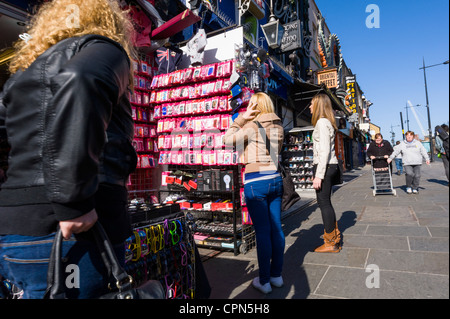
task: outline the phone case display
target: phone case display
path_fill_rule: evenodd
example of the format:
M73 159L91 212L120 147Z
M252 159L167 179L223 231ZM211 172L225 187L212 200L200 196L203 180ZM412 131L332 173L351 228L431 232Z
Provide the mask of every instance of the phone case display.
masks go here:
M314 190L312 186L313 180L313 147L312 136L313 128L294 128L285 135L285 143L283 146L282 158L284 167L290 171L296 190Z
M247 217L246 224L242 223L239 191L241 187L239 180L240 169L238 153L231 147L226 147L223 140L226 130L231 126L230 79L234 65L233 60L185 69L153 77L151 85L153 91L150 96L150 101L154 106L154 117L157 121L157 146L159 150L159 164L168 164L168 170L162 172L160 196L163 203L178 203L182 209L190 211L196 219L196 231L194 238L197 245L223 249L233 249L236 255L238 251L246 252L254 234Z
M133 281L137 286L149 280L160 280L166 294L166 299L195 299L195 247L190 226L185 216L180 210L179 205L158 205L148 206L144 203L135 200L131 202L130 209L133 222L133 235L126 240L125 247L125 268L128 274L133 277Z
M157 120L156 132L158 136L156 147L160 150L158 163L163 164L192 165L238 165L238 156L232 149L224 146L223 140L225 132L231 125L231 108L228 101L229 97L229 79L233 66L232 60L219 63L179 70L166 74L162 74L154 77L151 84L152 91L150 97L150 101L153 105L153 118Z
M152 56L141 56L141 60L132 60L132 66L134 73L134 90L129 92L129 100L130 100L135 132L133 142L133 146L137 152L138 158L137 168L135 172L131 174L127 185L130 193L137 197L145 196L144 194L153 190L153 182L154 178L152 168L156 168L159 151L157 143L157 123L154 117L153 105L150 102L151 86L151 82L157 69L151 66L154 64Z

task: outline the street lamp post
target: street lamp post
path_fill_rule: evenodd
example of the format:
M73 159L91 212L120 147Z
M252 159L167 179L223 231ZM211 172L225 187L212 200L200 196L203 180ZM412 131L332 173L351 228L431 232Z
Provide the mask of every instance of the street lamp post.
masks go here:
M423 57L423 67L418 69L423 69L426 98L426 103L428 119L429 134L430 148L430 161L433 162L433 156L434 150L432 140L432 134L431 125L430 112L428 95L427 86L426 73L425 69L428 68L444 64L449 64L449 60L445 61L445 62L428 66L425 66L425 62Z
M273 49L274 49L278 48L281 44L282 36L283 38L284 29L280 22L275 16L273 12L273 0L271 0L270 4L270 8L271 14L269 18L269 22L264 25L260 25L267 41L269 47Z

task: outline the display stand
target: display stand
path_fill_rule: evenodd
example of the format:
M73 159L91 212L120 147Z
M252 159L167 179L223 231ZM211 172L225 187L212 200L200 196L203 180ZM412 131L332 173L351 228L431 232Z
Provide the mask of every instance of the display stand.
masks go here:
M282 157L282 163L285 169L287 169L291 174L297 192L306 192L315 191L312 186L313 180L313 148L312 133L314 129L311 125L307 127L297 128L292 129L285 134L285 142L283 146Z
M196 220L197 229L194 236L196 245L219 249L231 249L236 254L247 251L251 246L253 230L251 225L242 225L240 193L241 187L240 182L241 170L237 152L231 147L225 146L223 139L226 131L231 125L231 108L228 101L230 78L233 68L233 60L190 68L154 77L151 84L152 92L149 100L154 110L154 117L157 121L157 146L159 150L159 164L165 167L161 177L160 202L178 202L182 208L191 212Z
M243 207L241 178L240 174L241 166L230 166L225 169L221 168L206 168L202 166L171 166L175 170L166 174L160 192L161 202L171 203L176 202L187 212L191 213L195 219L194 234L194 239L197 246L225 250L232 250L234 254L245 253L255 245L254 230L245 214L245 207Z
M180 211L179 205L161 205L149 207L143 203L134 203L131 209L132 215L133 235L126 240L125 260L126 260L125 268L128 274L133 278L136 287L149 280L159 280L162 284L166 294L166 299L194 299L196 291L196 269L195 246L191 229L184 213Z

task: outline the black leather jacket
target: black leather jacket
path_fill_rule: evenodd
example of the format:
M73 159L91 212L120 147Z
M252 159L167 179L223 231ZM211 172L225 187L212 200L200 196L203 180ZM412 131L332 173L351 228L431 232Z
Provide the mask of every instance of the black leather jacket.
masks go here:
M127 96L130 62L123 48L117 43L105 37L93 35L66 39L54 45L35 60L27 70L15 73L6 83L0 97L0 134L6 134L11 147L8 160L7 181L1 186L0 197L0 221L7 218L1 212L11 212L11 207L22 207L32 205L50 204L54 212L56 220L68 220L81 216L94 208L94 196L100 183L106 183L125 186L128 176L136 168L137 158L132 142L134 129L130 106Z

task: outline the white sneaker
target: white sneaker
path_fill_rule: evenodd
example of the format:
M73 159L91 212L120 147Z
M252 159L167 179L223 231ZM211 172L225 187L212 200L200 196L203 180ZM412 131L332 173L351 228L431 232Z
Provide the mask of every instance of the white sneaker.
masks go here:
M267 283L263 285L260 284L259 277L256 277L252 282L253 287L265 294L272 292L272 288L271 287L270 282Z
M410 194L412 193L412 189L408 187L406 190L407 193Z
M284 282L283 281L282 276L278 276L280 277L270 277L270 284L275 287L279 288L283 286Z
M413 189L412 192L413 194L417 194L418 192L418 190L417 189Z

